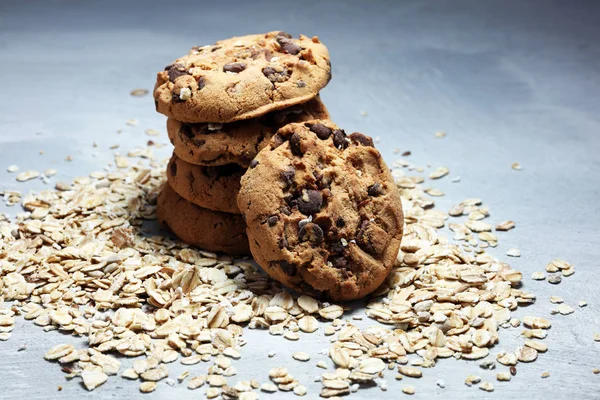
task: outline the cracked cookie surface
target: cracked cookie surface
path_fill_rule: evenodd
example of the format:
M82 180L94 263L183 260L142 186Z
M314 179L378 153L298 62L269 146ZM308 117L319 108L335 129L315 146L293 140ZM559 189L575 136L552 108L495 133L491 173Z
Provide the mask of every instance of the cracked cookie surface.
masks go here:
M245 230L245 223L240 215L214 211L199 207L187 201L181 197L166 183L162 188L157 200L157 218L160 224L172 232L184 242L208 251L221 252L232 254L249 254L248 242Z
M175 192L186 200L201 207L216 211L239 214L236 200L240 187L240 180L246 169L236 164L230 164L219 166L202 166L190 164L180 159L173 153L167 168L167 177L169 184Z
M252 118L280 109L304 102L315 97L331 78L331 70L328 50L316 37L310 38L301 34L297 40L284 32L271 32L266 34L250 35L219 41L212 46L194 47L187 55L180 58L157 74L154 96L157 111L179 121L188 122L206 122L223 123Z
M289 124L278 131L268 146L261 150L242 179L238 205L246 221L251 251L255 259L271 277L296 290L313 295L322 294L334 300L350 300L362 297L372 292L385 280L398 254L403 230L403 216L400 196L390 172L370 137L357 133L348 135L329 120L317 120L309 122Z
M233 163L248 167L251 161L262 148L266 145L277 130L288 123L305 121L315 119L327 119L330 115L318 96L307 102L269 113L257 118L225 124L198 123L194 124L181 122L169 117L167 123L167 131L171 142L175 148L174 152L180 159L192 164L201 165L223 165Z

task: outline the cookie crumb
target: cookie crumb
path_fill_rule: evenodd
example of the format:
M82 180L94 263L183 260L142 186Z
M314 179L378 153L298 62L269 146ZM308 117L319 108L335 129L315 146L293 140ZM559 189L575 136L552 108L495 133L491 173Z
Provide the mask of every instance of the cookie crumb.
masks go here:
M142 97L146 96L149 92L147 89L135 89L131 91L130 94L133 97Z

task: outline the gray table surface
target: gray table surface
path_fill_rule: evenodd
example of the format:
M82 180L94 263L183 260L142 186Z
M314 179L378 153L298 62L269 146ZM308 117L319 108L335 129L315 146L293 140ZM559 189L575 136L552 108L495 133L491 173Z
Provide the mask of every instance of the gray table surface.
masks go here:
M132 98L129 90L153 87L155 72L193 46L232 36L281 29L297 34L319 35L331 50L334 78L321 95L338 125L382 138L379 146L389 163L397 157L391 149L412 150L411 161L418 165L448 166L452 176L462 177L458 184L445 177L434 185L447 194L435 202L444 210L465 198L478 196L491 206L492 221L515 219L518 228L501 236L500 245L491 252L525 273L524 288L538 294L538 303L515 314L550 316L549 295L560 295L577 310L573 315L552 317L553 326L546 342L551 349L533 364L521 365L511 383L495 382L495 371L483 371L474 363L444 359L413 383L419 398L600 398L600 375L591 374L594 367L600 368L600 343L593 343L593 332L600 332L599 268L600 183L600 1L400 1L396 2L272 1L118 1L87 2L73 1L3 1L0 5L0 189L39 190L45 186L41 181L18 183L4 168L15 163L23 169L56 168L59 172L52 183L99 170L114 158L109 146L119 142L122 152L144 144L148 139L143 133L148 127L164 131L165 118L155 113L151 97ZM90 394L76 382L66 382L58 367L41 359L47 348L64 341L81 344L81 340L53 332L47 334L20 318L11 340L0 343L0 399L140 397L137 384L116 378ZM235 363L239 379L266 381L268 368L284 364L310 389L308 398L316 398L320 384L311 382L318 372L313 366L329 343L322 335L313 335L294 343L260 332L248 332L243 358ZM563 258L576 265L576 274L557 286L530 280L531 273L540 270L553 258ZM401 383L389 376L387 393L375 388L358 392L351 398L399 398ZM197 398L204 394L161 383L152 398ZM496 391L489 394L462 384L471 372L495 383ZM502 330L499 344L493 351L516 348L521 329ZM303 348L314 354L309 366L291 360L290 354ZM509 259L504 252L514 246L523 252L519 259ZM139 119L137 127L125 126L126 119ZM439 129L448 133L444 140L433 137ZM522 163L523 171L511 170L512 162ZM579 310L577 300L588 300L589 306ZM434 383L442 378L448 386L441 390ZM0 206L0 211L16 214L17 209ZM167 145L158 153L166 158L171 150ZM273 359L265 355L272 348L278 353ZM540 379L541 371L550 371L550 378ZM201 373L207 367L199 364L196 372ZM359 325L367 326L375 322L364 320ZM271 398L294 398L279 394ZM28 350L16 352L25 343ZM68 154L75 160L63 161Z

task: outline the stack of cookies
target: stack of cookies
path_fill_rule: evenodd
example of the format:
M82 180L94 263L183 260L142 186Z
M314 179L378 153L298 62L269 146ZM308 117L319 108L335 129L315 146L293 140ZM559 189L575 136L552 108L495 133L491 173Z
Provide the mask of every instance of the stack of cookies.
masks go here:
M316 37L311 38L301 35L296 39L284 32L271 32L266 34L242 36L220 41L211 46L195 47L185 56L177 60L158 73L154 94L157 111L167 116L167 131L175 150L167 168L167 182L159 195L157 213L159 221L183 241L207 250L238 254L249 254L250 250L245 225L236 201L240 188L240 180L248 168L256 167L254 159L258 152L269 143L279 128L289 123L328 118L328 113L317 94L330 81L331 73L328 50Z

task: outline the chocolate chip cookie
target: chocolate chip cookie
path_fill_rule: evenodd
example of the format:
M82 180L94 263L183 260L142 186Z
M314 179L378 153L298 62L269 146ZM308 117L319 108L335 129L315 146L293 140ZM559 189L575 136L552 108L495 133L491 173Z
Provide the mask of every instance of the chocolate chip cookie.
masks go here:
M249 254L248 240L245 231L245 223L240 215L213 211L199 207L187 201L178 195L169 185L164 184L157 201L157 219L164 227L171 231L183 241L189 244L209 251L233 254Z
M225 123L252 118L280 109L304 102L315 97L331 78L331 70L328 51L318 38L301 35L296 39L284 32L271 32L264 34L242 36L220 41L211 46L195 47L185 56L181 57L157 74L154 96L157 111L180 121Z
M242 179L238 205L248 225L247 231L251 251L255 259L271 277L300 292L314 294L323 294L334 300L350 300L362 297L375 290L386 278L397 256L403 232L403 214L399 194L390 172L370 137L356 132L348 135L329 120L316 120L311 122L289 124L279 130L268 146L261 150Z
M203 123L194 124L182 123L170 117L167 122L167 129L171 142L175 148L175 153L181 159L189 163L200 165L221 165L235 163L247 168L260 149L266 145L277 130L288 123L305 121L315 119L326 119L330 116L318 96L308 102L272 112L257 118L225 124Z
M167 169L167 176L169 184L175 192L186 200L201 207L217 211L240 214L236 201L240 186L240 180L246 169L236 164L231 164L219 166L200 166L187 163L173 154Z

